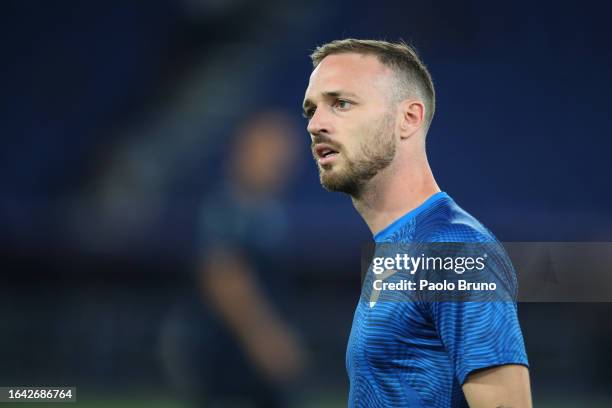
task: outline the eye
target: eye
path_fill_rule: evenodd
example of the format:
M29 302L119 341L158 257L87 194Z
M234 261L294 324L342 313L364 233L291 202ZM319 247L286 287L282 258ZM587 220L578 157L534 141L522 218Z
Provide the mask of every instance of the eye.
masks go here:
M347 110L351 108L352 104L351 102L343 99L337 99L334 103L334 108L336 108L340 110Z
M309 120L313 117L315 110L314 108L307 108L309 109L305 109L302 114L303 117Z

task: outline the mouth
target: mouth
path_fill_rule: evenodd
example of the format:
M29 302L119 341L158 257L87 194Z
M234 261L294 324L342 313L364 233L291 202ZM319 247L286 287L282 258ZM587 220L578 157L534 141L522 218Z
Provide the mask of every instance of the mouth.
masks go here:
M323 165L328 164L335 160L335 159L339 154L338 150L335 149L329 145L325 144L318 144L314 146L314 151L318 164Z

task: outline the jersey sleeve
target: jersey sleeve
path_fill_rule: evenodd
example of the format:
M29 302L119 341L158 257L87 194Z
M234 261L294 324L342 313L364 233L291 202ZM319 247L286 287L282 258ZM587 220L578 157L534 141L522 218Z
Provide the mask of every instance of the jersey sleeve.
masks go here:
M479 369L509 364L518 364L528 366L528 362L517 315L516 304L510 301L499 301L477 302L463 301L461 302L437 302L430 304L432 318L438 333L448 353L453 365L455 375L459 383L463 384L470 373Z
M474 244L464 243L462 252L472 253L483 251L487 253L486 268L478 274L477 280L497 282L497 290L484 297L479 293L452 301L431 302L429 306L431 318L453 365L455 375L459 383L463 384L470 373L479 369L509 364L518 364L528 366L526 352L518 318L516 301L517 287L516 274L511 262L502 246L497 241L485 244ZM474 272L466 272L465 276Z

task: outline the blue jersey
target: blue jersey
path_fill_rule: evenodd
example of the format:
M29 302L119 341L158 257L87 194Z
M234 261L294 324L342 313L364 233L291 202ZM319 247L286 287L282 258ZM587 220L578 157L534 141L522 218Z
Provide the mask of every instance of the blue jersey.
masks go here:
M514 301L492 302L383 302L371 303L367 297L361 296L356 309L346 355L346 366L350 382L349 407L392 407L396 408L409 407L468 407L461 388L470 372L479 369L508 364L519 364L527 366L527 359ZM439 192L374 236L376 243L448 242L471 243L485 242L497 244L501 254L508 259L502 246L486 228L461 208L445 192ZM516 276L510 285L516 290ZM365 282L361 294L367 290Z

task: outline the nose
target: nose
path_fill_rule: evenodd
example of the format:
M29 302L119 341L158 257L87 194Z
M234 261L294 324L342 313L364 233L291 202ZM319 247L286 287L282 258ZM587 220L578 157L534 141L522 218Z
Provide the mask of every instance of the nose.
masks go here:
M329 115L325 113L323 108L317 108L308 123L307 130L309 134L313 135L326 134L330 134L332 130Z

